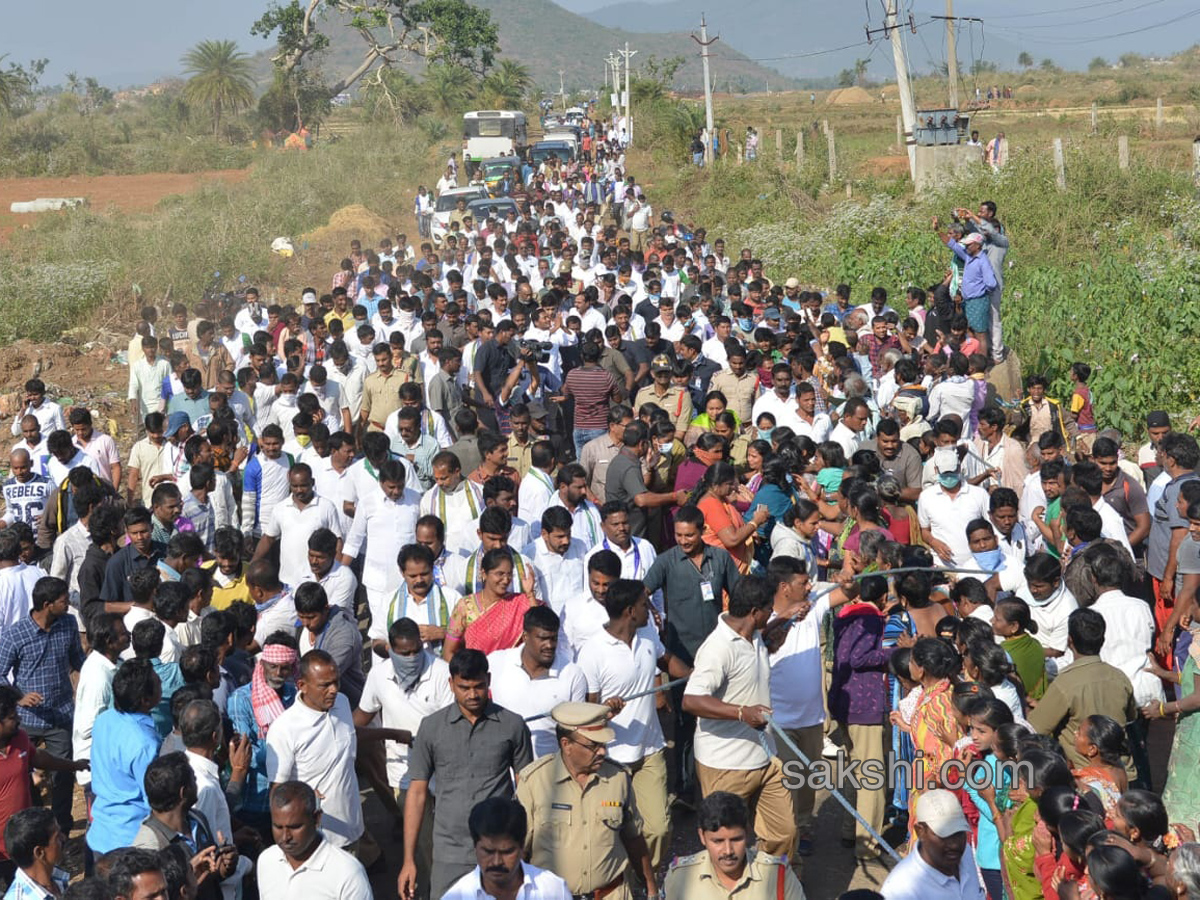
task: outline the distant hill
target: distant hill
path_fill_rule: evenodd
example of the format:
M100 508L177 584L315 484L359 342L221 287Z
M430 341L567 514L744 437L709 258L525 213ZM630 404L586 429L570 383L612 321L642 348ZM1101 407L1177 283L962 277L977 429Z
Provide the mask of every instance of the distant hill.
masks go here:
M478 6L489 10L499 26L502 54L528 66L538 86L549 92L558 91L560 69L567 90L598 89L604 84L605 57L628 41L631 49L639 51L630 64L634 70L652 56L662 59L679 56L686 58L676 75L674 87L682 92L703 90L702 68L696 43L689 37L687 24L680 22L674 30L651 34L607 27L569 11L550 0L474 0ZM755 63L726 47L719 63L713 62L713 76L722 90L760 91L769 86L772 90L794 88L799 85L772 70ZM323 67L330 76L352 70L361 58L362 41L350 28L329 27L332 43ZM269 84L269 51L257 54L260 84Z

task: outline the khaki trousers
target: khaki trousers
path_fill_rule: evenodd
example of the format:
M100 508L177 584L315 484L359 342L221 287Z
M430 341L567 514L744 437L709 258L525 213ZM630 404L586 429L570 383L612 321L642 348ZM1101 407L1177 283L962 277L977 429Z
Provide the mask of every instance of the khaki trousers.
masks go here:
M852 760L862 762L869 760L884 760L884 729L882 725L849 725L844 726L843 731L848 742L845 750ZM842 793L877 833L882 833L886 803L886 792L883 788L872 790L863 789L857 790L851 785L841 786ZM862 825L846 813L843 817L842 834L845 839L855 838L857 856L873 856L879 854L880 848Z
M782 764L777 757L772 757L766 766L751 770L728 770L711 768L697 761L696 768L702 796L707 796L716 791L728 791L744 799L749 806L754 831L757 836L759 849L771 855L792 857L796 835L795 816L791 794L783 784Z
M814 817L815 791L808 783L811 773L782 741L777 741L778 756L783 764L794 762L787 773L790 777L802 773L805 777L803 786L791 789L798 838L811 839ZM800 728L784 729L786 735L812 763L822 760L824 723Z
M647 843L652 863L655 869L659 868L670 845L670 814L668 802L667 773L665 750L660 750L628 766L632 775L632 785L637 806L643 822L643 834Z

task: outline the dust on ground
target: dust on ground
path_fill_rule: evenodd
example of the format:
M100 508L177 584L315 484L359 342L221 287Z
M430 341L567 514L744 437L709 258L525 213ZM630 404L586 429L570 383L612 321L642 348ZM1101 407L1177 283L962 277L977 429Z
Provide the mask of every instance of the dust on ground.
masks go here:
M217 181L236 184L250 173L248 169L212 170L194 173L154 173L134 175L118 175L14 178L0 179L0 244L14 231L26 225L31 225L42 216L57 213L17 214L10 212L10 204L42 198L65 197L85 197L91 209L101 211L114 207L126 212L142 212L151 210L165 196L188 193L204 182Z

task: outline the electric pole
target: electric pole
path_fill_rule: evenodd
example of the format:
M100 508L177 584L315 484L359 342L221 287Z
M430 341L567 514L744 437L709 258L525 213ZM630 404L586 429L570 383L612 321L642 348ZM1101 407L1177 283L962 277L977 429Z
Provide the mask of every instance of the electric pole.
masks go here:
M946 0L946 14L948 65L949 89L949 106L957 112L959 108L958 85L958 63L956 53L956 22L953 9L953 0Z
M888 0L886 25L892 44L900 99L906 149L909 161L910 175L915 181L915 139L914 134L916 118L915 106L908 74L907 63L898 21L898 0Z
M617 50L624 59L625 73L624 85L625 95L625 119L626 139L628 144L632 144L631 92L630 85L630 58L639 51L629 49L629 45L627 41L623 50Z
M706 164L711 165L713 160L712 147L712 142L714 130L714 121L712 91L709 66L709 46L719 40L719 35L709 40L707 34L705 17L702 12L699 38L691 37L703 48L701 52L704 84L706 123L706 135L704 143L704 157Z
M559 92L562 109L565 113L566 107L565 94L564 79L563 81L564 74L564 70L557 70L560 77L560 90Z

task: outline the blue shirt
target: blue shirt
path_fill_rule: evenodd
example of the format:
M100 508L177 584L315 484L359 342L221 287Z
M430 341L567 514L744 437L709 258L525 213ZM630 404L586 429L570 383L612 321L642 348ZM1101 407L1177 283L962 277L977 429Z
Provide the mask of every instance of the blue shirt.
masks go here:
M69 673L81 669L84 659L77 626L73 617L65 615L57 620L45 631L30 617L26 617L0 632L0 673L11 671L11 684L23 693L36 692L43 696L42 704L31 707L19 707L20 724L28 730L55 728L72 729L74 709L74 696Z
M4 895L3 900L51 900L55 896L29 878L24 871L18 868L12 882ZM70 877L68 872L55 866L52 872L51 879L60 895L69 887Z
M987 257L982 251L973 257L968 254L963 245L956 241L951 240L946 244L965 265L960 286L963 299L973 299L985 296L998 286L996 276Z
M158 658L153 658L151 662L156 673L160 678L162 696L159 703L150 713L160 737L165 738L173 729L173 721L171 711L171 703L174 693L185 683L178 664L174 662L167 663Z
M93 821L86 834L87 845L96 853L100 854L131 845L143 820L151 813L144 789L144 778L147 767L158 755L161 740L150 715L145 713L123 713L114 708L100 714L94 723L91 756L92 788L95 794L92 810Z
M199 430L201 420L211 420L211 413L207 391L202 390L199 396L195 399L189 398L186 393L180 393L172 396L168 404L167 415L181 410L186 413L194 430Z
M266 740L260 733L251 702L251 684L246 684L234 691L227 704L227 712L236 733L251 738L251 764L243 789L242 810L262 812L267 811L270 783L267 775ZM284 685L281 696L285 707L290 707L296 699L296 687L290 682Z

